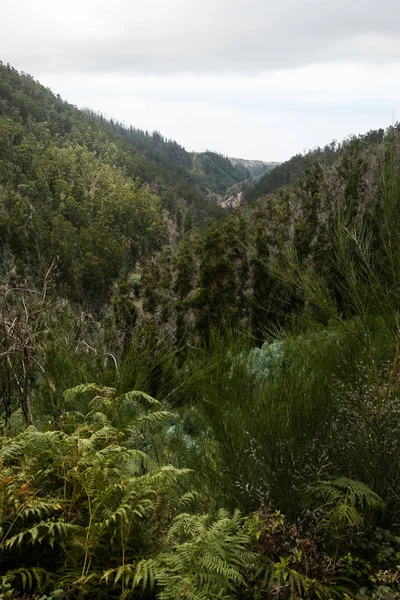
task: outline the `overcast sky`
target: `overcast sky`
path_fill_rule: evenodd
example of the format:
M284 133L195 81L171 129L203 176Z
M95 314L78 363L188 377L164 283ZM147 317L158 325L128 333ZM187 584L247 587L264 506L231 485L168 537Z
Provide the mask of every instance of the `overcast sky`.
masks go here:
M0 59L30 74L74 104L92 108L129 125L157 131L176 140L190 150L212 149L233 156L266 160L285 160L295 153L356 133L390 125L393 117L400 120L400 1L393 0L251 0L71 0L67 3L56 0L5 0L0 15Z

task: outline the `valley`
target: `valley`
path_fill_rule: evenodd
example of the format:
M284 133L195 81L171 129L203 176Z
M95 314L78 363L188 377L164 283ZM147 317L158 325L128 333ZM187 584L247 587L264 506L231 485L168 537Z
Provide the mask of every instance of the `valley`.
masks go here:
M400 383L400 124L371 131L297 155L282 163L232 158L210 151L193 153L159 133L128 127L89 109L79 110L33 78L5 63L0 68L0 597L18 600L57 599L240 600L395 600L399 597Z

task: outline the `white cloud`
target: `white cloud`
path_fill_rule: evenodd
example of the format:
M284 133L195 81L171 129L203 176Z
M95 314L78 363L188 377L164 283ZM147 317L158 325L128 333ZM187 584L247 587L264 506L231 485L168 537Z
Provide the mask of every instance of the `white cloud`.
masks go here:
M284 160L299 151L356 133L391 124L393 108L400 119L400 62L383 69L342 64L327 64L273 71L247 77L185 74L164 76L120 75L75 75L70 77L44 74L41 78L45 84L79 106L87 106L134 126L150 130L156 129L191 149L213 149L227 154L267 160Z
M0 55L14 64L24 62L26 70L59 71L71 72L78 71L168 73L189 70L193 72L255 72L340 59L352 61L381 63L400 60L400 3L389 0L335 0L282 0L278 2L263 0L148 0L72 0L67 4L51 0L13 0L2 13L0 23Z
M227 154L274 160L284 159L297 151L390 123L393 107L400 118L399 86L400 64L400 3L393 0L284 0L277 2L262 0L72 0L68 4L51 0L14 0L3 7L0 16L0 58L33 75L64 97L80 106L88 106L136 126L158 131L193 149L212 148Z

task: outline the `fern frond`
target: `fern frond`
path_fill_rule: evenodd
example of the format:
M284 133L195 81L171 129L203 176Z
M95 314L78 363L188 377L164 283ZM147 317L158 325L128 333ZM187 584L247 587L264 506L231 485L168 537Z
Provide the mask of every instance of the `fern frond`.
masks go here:
M243 570L248 561L254 561L254 555L248 551L249 537L243 533L240 513L236 512L231 516L227 511L221 510L214 519L209 515L196 515L185 513L178 515L170 527L167 539L171 548L154 559L138 563L133 585L157 585L160 589L159 598L165 600L174 600L180 597L198 599L232 597L231 592L238 586L245 585Z
M136 390L132 390L118 397L114 400L115 404L119 404L130 403L133 401L144 401L144 403L150 406L160 406L160 402L145 392Z
M42 521L30 528L25 529L8 539L2 541L1 546L6 549L10 549L15 545L21 546L22 542L25 544L30 544L40 543L46 539L52 548L57 539L66 538L69 534L74 534L80 531L79 526L72 524L59 521Z
M176 414L169 411L158 411L156 412L152 412L137 418L135 422L137 426L145 425L149 424L158 426L176 417Z
M385 505L384 501L373 491L366 485L362 482L343 477L333 479L330 483L332 487L345 492L345 493L350 495L357 501L361 508L366 507L371 510L377 509L381 510L384 509Z
M40 592L50 580L52 576L48 571L38 567L34 567L32 568L22 568L10 570L7 574L7 579L10 581L20 580L20 583L23 590L36 591Z

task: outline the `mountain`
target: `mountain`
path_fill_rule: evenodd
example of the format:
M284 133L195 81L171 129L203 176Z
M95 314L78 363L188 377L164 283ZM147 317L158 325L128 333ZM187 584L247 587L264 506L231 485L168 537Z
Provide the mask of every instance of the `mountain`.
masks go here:
M359 136L349 136L349 138L340 144L336 140L326 145L322 148L318 147L304 154L296 154L287 161L281 163L277 163L274 169L267 172L247 190L245 199L248 202L254 198L274 193L281 187L286 186L299 180L306 171L309 165L316 161L320 161L330 165L335 161L339 154L341 149L356 139L364 146L372 145L383 141L385 134L383 129L373 130Z
M235 166L239 166L245 168L249 172L251 180L256 181L260 179L264 175L277 166L281 164L280 162L268 162L257 160L253 160L238 158L230 157L229 159L231 163Z
M210 219L223 217L222 200L236 186L253 176L244 161L232 161L214 152L190 153L176 142L165 138L158 132L150 133L109 120L89 110L80 110L54 94L30 76L19 72L8 65L0 65L0 195L3 218L1 224L1 253L9 252L31 271L58 256L60 282L66 294L74 298L104 297L121 270L133 268L137 262L149 256L167 243L175 243L183 233L193 226L203 225Z
M216 201L218 205L224 208L233 208L237 206L242 202L243 194L250 186L259 180L261 176L280 163L271 162L267 163L262 161L241 159L223 156L214 152L207 151L202 153L193 153L191 175L201 185L203 190L208 196Z
M245 169L246 171L246 178L241 181L234 184L227 190L222 198L218 198L217 201L220 206L224 208L235 208L244 202L248 190L265 174L281 163L275 162L267 162L256 160L240 159L230 157L229 160L235 167Z
M207 151L202 153L196 153L192 155L192 165L191 174L200 184L210 191L220 194L224 194L231 186L244 180L248 175L247 169L240 165L234 165L230 159L214 152Z
M342 294L335 265L338 220L350 230L360 232L375 223L369 234L369 242L376 253L383 252L379 239L379 214L383 213L386 190L381 186L388 176L381 170L397 164L400 139L400 127L383 130L371 131L364 135L351 137L340 144L331 144L303 155L298 155L269 171L251 190L252 203L241 203L243 182L232 185L231 193L238 210L217 222L211 222L202 230L184 236L173 261L167 264L164 256L155 257L144 269L143 306L163 331L173 331L180 343L197 335L208 338L212 330L230 323L241 330L250 331L258 340L272 327L279 326L303 308L303 299L299 296L292 276L290 285L278 274L290 264L288 253L292 252L302 264L315 270L318 277L326 277L328 287L335 298L340 298ZM169 268L169 288L163 279L161 291L157 283ZM396 178L396 171L389 176Z
M123 125L87 110L80 110L54 94L29 75L19 72L8 65L0 64L0 236L0 250L3 260L17 260L21 272L39 273L57 256L58 282L66 296L78 301L105 302L118 275L130 270L167 244L176 244L185 232L212 219L224 217L224 213L217 201L229 188L247 177L248 173L242 165L234 166L226 157L210 152L194 155L174 141L165 139L159 132L151 133Z

